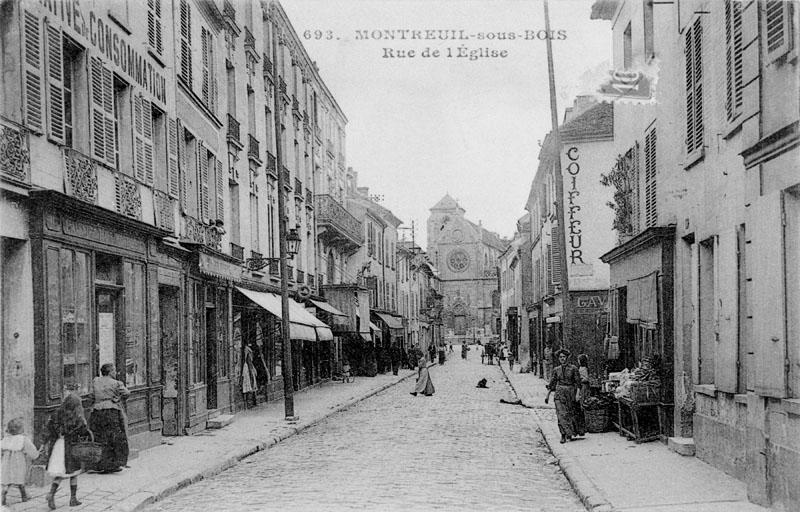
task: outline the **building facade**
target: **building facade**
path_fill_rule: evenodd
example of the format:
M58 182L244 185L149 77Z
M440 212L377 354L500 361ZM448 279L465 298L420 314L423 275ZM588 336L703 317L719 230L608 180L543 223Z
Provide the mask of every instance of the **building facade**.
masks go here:
M464 338L482 337L486 340L499 335L499 305L493 302L493 292L498 292L497 265L499 255L506 249L508 242L497 235L466 219L464 210L450 195L446 195L431 209L427 224L427 248L429 255L439 272L443 305L442 318L446 337L458 343Z
M616 125L628 125L631 132L619 138L621 144L642 147L654 161L644 158L644 175L639 175L638 192L646 197L630 231L604 258L612 264L612 276L658 298L659 308L634 308L633 315L652 313L657 317L656 340L674 339L674 357L664 363L674 368L674 435L693 437L698 457L747 482L750 500L782 510L796 509L800 500L796 483L800 474L797 398L798 338L797 266L788 263L797 260L798 178L798 76L797 71L798 11L796 2L685 2L670 4L596 1L592 17L612 21L616 68L630 68L658 60L657 103L637 111L615 110ZM631 278L653 271L658 281L642 286ZM633 325L630 308L624 307L625 329L643 327L641 318ZM665 81L664 76L680 76L681 80ZM650 189L656 201L646 200Z

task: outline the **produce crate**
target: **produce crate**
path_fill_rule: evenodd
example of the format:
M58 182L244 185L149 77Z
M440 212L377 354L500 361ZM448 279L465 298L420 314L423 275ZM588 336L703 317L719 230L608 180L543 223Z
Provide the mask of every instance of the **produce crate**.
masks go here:
M659 400L660 390L660 384L649 382L637 382L635 381L630 383L630 400L637 403L647 403L656 402Z
M591 433L598 433L605 432L608 427L610 416L607 408L600 408L598 409L594 409L584 410L584 414L586 430Z

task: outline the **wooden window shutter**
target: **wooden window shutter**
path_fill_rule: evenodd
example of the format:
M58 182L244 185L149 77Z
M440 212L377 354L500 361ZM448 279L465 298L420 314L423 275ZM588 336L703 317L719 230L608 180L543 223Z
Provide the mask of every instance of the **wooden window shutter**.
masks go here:
M786 374L784 365L786 360L785 303L786 292L785 283L783 224L783 200L780 190L757 198L751 206L750 216L748 220L748 232L752 234L750 245L754 255L753 261L758 263L747 267L753 284L752 316L753 320L753 340L752 345L755 350L755 392L760 395L777 398L786 398Z
M25 126L34 133L43 133L43 104L44 100L43 81L42 74L43 70L42 49L42 22L39 16L29 11L23 10L23 25L22 29L24 40L23 71L24 80L23 109Z
M168 133L167 147L168 159L168 192L171 197L178 198L180 189L179 180L178 155L178 134L177 121L173 118L169 118L167 127Z
M717 317L717 334L716 353L714 359L715 371L714 383L719 390L731 393L736 393L737 389L738 329L738 275L736 271L737 267L737 233L735 227L720 233L718 237L718 245L715 249L715 254L718 258L718 265L715 273L718 280L719 293Z
M647 227L652 227L657 225L657 205L656 160L656 129L654 128L647 133L645 140L645 223Z
M133 114L134 136L134 175L137 180L145 182L145 171L144 167L145 163L144 152L143 129L143 120L144 114L141 95L137 94L133 96Z
M90 103L90 124L92 157L104 162L106 161L106 144L105 115L103 107L103 68L100 60L95 57L90 57L89 62L90 94L91 98Z
M561 241L559 232L560 226L554 223L551 229L551 253L550 255L552 271L551 276L552 284L557 285L561 283L562 275L562 268L560 254Z
M208 105L210 101L209 68L209 33L203 26L201 29L201 48L202 66L201 89L201 97L204 103Z
M154 185L154 152L152 114L152 105L150 101L142 98L142 116L144 156L144 183L150 186Z
M56 143L63 144L65 140L65 120L63 74L63 53L62 30L58 27L46 23L47 48L47 73L48 137Z
M210 32L207 37L208 51L209 89L209 101L208 106L215 115L217 111L218 93L218 89L215 65L214 39Z
M102 70L103 82L103 99L105 142L106 147L105 154L105 163L112 168L116 168L116 158L117 148L114 105L114 84L113 73L110 68L103 66Z
M163 54L162 31L161 8L161 0L148 0L148 28L147 26L148 42L149 46L159 54Z
M225 218L224 205L224 186L223 167L222 163L219 159L215 159L216 185L216 218L224 222Z
M742 18L742 5L740 1L726 0L725 5L726 45L726 114L729 121L733 120L740 112L743 102L743 47Z
M764 40L763 44L766 58L766 63L769 64L786 54L792 47L791 18L791 11L793 2L774 0L768 0L764 5L764 12L762 18L762 33Z
M188 213L187 196L189 184L188 175L189 174L187 151L184 129L181 122L178 120L176 121L177 135L178 158L179 162L180 185L179 196L181 209L184 214Z
M693 150L702 149L704 133L703 106L703 82L702 49L702 37L703 31L700 17L695 20L693 31L693 62L694 80L693 84L694 90L694 130L695 128Z
M198 140L197 149L198 172L200 187L199 186L200 214L201 221L207 221L210 217L209 186L208 153L206 147L200 142Z
M187 0L180 0L180 75L187 86L192 87L192 59L191 36L191 11Z
M686 120L685 146L687 155L692 152L694 145L694 100L693 73L692 69L693 55L692 32L690 28L686 30L684 45L685 67L685 80L686 110L685 112Z

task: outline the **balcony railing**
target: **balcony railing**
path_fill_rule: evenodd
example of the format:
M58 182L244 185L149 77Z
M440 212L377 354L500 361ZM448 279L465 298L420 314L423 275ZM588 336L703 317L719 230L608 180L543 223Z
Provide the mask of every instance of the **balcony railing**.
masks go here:
M227 114L228 123L227 140L233 143L241 149L240 128L240 124L232 114Z
M97 204L98 192L97 166L95 161L90 157L70 148L64 148L63 153L65 172L65 178L64 182L66 194L92 204ZM29 182L29 157L27 151L27 144L19 148L25 147L25 153L16 155L13 151L15 140L8 141L8 131L3 138L8 145L7 150L2 152L3 163L0 167L4 174L24 183ZM6 131L8 127L3 127ZM8 158L8 163L4 160Z
M269 267L269 275L272 276L280 276L280 259L276 258L271 261Z
M307 206L313 208L314 203L313 198L313 194L311 190L307 188L305 192L306 207Z
M248 134L248 158L257 162L260 162L259 142L252 134Z
M284 98L288 100L287 89L287 85L283 77L279 76L278 79L278 88L280 93L286 97Z
M305 272L299 269L297 271L297 283L299 284L303 284L305 280Z
M241 246L234 243L230 243L231 252L231 256L239 260L244 260L244 248Z
M262 54L263 64L263 76L267 79L272 79L272 62L269 56L265 53Z
M336 232L349 242L358 246L363 245L363 230L362 223L352 215L337 201L331 195L317 195L315 198L315 205L317 216L317 223L325 228L326 232Z
M284 186L287 191L291 191L292 190L292 186L290 174L289 169L284 166L283 165L281 171L283 182L284 182Z
M275 179L278 177L277 172L277 162L276 157L268 151L266 153L267 160L266 158L266 167L267 173L272 174Z
M318 274L317 279L317 286L319 287L323 286L323 274Z
M255 53L255 39L253 35L246 25L244 28L244 46L245 50L249 50ZM257 55L256 58L257 60Z
M300 105L300 104L296 96L292 96L292 109L293 113L296 117L301 118Z
M295 179L294 194L296 197L300 197L302 199L303 195L302 188L302 183L300 179L296 178Z

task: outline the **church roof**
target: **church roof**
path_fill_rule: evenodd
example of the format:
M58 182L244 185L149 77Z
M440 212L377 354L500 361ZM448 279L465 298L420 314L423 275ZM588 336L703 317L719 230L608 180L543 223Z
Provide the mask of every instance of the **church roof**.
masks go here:
M460 210L464 213L464 209L460 206L456 200L452 198L449 194L445 194L445 196L429 210Z

